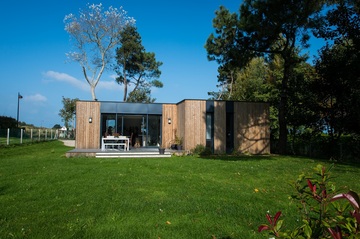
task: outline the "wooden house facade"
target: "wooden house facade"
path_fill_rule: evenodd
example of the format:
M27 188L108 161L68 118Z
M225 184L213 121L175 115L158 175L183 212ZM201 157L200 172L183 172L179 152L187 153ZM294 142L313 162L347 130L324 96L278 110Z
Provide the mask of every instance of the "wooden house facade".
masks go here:
M169 148L175 144L175 139L181 139L182 150L190 150L199 145L207 146L215 153L231 153L235 151L242 153L257 154L270 154L270 138L269 107L267 103L242 102L234 101L193 100L184 100L176 104L164 104L154 103L150 104L136 103L89 101L77 101L76 106L76 138L75 149L101 149L101 138L108 134L114 133L127 136L132 139L130 143L132 147L158 147Z

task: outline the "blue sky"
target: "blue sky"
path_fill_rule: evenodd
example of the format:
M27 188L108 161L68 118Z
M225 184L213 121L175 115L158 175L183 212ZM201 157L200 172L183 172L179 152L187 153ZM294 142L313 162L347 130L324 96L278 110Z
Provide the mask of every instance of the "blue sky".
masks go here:
M78 15L79 9L86 9L88 3L102 3L106 9L110 6L117 7L123 6L130 16L134 18L144 46L148 52L154 52L158 61L163 62L161 79L164 84L163 88L153 90L152 95L159 103L176 103L184 99L208 99L207 91L216 91L217 77L217 63L208 61L204 46L207 38L213 31L212 20L215 16L214 12L222 5L234 12L238 10L242 0L188 0L176 1L155 0L151 1L145 0L108 0L95 2L79 0L6 0L1 2L0 13L0 50L1 54L0 63L0 115L16 118L17 114L17 97L18 91L24 97L20 101L20 115L19 120L38 126L51 127L55 124L63 124L58 114L62 106L62 96L69 98L78 98L82 100L91 100L90 88L85 81L80 67L77 62L68 63L65 54L72 50L68 35L64 28L63 20L65 15L72 13ZM114 72L108 71L103 75L99 84L96 89L97 98L102 101L121 101L123 97L122 87L114 82Z

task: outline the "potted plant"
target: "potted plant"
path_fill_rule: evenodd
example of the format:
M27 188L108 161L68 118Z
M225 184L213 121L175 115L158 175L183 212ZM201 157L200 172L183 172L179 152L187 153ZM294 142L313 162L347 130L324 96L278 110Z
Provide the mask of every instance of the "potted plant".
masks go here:
M176 149L178 150L182 150L182 145L183 141L182 137L180 137L176 135L175 137L175 141Z
M164 154L165 152L165 148L159 147L159 154Z

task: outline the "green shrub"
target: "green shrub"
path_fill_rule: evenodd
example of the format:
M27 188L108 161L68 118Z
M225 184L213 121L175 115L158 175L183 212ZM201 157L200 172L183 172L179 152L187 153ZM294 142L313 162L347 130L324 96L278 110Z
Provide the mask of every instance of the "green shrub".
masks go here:
M283 231L283 220L279 220L282 211L277 212L275 216L266 215L269 224L263 224L258 228L258 232L267 231L273 236L280 238L332 238L336 239L349 238L359 238L360 234L360 204L359 195L352 191L345 193L337 193L335 186L331 181L331 177L329 172L331 168L327 170L322 165L318 165L315 169L315 174L311 177L307 177L302 173L293 184L297 193L291 197L299 203L299 215L302 220L302 224L293 230ZM339 199L346 199L345 201L339 202Z
M213 154L212 153L211 149L204 146L204 145L199 144L197 145L196 145L194 149L191 150L191 152L193 155L197 155L206 156Z

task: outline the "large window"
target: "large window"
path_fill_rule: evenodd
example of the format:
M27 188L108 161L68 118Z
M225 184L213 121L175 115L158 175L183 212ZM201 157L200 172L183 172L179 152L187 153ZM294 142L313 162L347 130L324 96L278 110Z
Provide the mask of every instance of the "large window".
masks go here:
M226 113L226 149L227 153L229 153L233 152L234 148L234 114L232 113Z
M160 146L161 144L161 116L151 115L149 115L148 118L148 131L147 138L148 136L147 142L148 146Z
M214 114L212 113L206 113L206 147L213 151L214 145Z
M131 146L142 147L153 146L157 146L161 145L161 115L142 115L120 114L102 114L102 135L104 136L106 131L109 134L118 133L121 135L129 137L131 141L130 144Z
M213 138L213 114L211 113L207 113L206 116L206 140L212 140Z
M103 136L105 136L106 133L111 135L115 132L117 132L116 129L116 114L102 114L101 134Z

